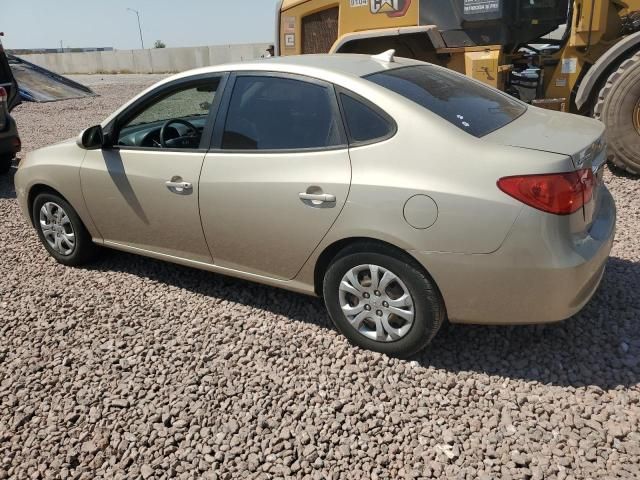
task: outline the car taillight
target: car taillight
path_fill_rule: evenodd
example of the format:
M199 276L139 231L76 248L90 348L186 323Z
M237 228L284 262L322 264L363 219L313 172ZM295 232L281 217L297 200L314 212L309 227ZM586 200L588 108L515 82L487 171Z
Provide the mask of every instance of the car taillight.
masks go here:
M595 178L592 170L589 168L571 172L552 174L513 176L500 179L497 184L500 190L525 204L542 211L558 215L569 215L579 210L592 199L595 183Z
M8 101L7 100L8 97L6 89L4 87L0 87L0 103L4 103Z

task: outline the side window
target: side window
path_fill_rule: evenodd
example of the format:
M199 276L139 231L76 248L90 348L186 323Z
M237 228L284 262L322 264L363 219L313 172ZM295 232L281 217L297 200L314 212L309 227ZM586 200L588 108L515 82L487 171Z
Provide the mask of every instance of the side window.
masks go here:
M350 136L351 142L367 142L383 138L391 134L393 130L393 126L383 117L372 108L350 96L345 94L340 94L341 101L345 118Z
M220 81L219 79L212 79L207 81L189 85L170 92L146 107L130 119L120 129L117 143L121 146L194 149L199 148L201 139Z
M333 91L326 87L303 81L286 78L251 76L239 76L236 80L229 107L223 138L222 149L242 150L278 150L324 148L342 145L341 122L334 109L332 101Z

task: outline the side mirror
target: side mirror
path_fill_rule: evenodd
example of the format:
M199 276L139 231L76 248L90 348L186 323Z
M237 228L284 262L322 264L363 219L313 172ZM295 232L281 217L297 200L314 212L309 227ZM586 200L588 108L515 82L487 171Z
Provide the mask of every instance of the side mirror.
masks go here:
M92 150L101 149L104 145L104 134L101 125L98 125L88 128L81 133L78 138L76 143L82 148L88 150Z

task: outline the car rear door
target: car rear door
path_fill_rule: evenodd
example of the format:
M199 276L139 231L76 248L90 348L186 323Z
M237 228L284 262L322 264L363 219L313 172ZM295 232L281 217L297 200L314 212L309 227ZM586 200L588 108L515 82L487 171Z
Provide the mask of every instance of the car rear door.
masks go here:
M20 99L17 82L16 82L12 72L5 52L3 48L1 38L0 39L0 87L3 87L7 91L8 97L8 108L9 112L20 103ZM2 35L0 32L0 38Z
M346 202L351 182L351 167L346 138L333 86L307 77L262 72L253 74L239 73L230 80L232 87L226 90L223 109L216 122L213 145L217 146L206 154L200 181L200 205L203 228L216 265L234 270L281 279L293 279L336 220Z

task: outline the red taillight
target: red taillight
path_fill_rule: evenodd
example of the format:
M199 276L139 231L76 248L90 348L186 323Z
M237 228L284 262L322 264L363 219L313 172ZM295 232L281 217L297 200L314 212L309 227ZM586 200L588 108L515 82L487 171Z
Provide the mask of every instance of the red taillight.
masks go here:
M0 103L6 102L7 100L7 92L5 88L4 87L0 87Z
M545 212L560 215L567 215L576 212L592 199L595 182L595 178L591 169L584 169L578 171L554 174L530 175L507 177L498 180L498 186L503 192L532 207Z

